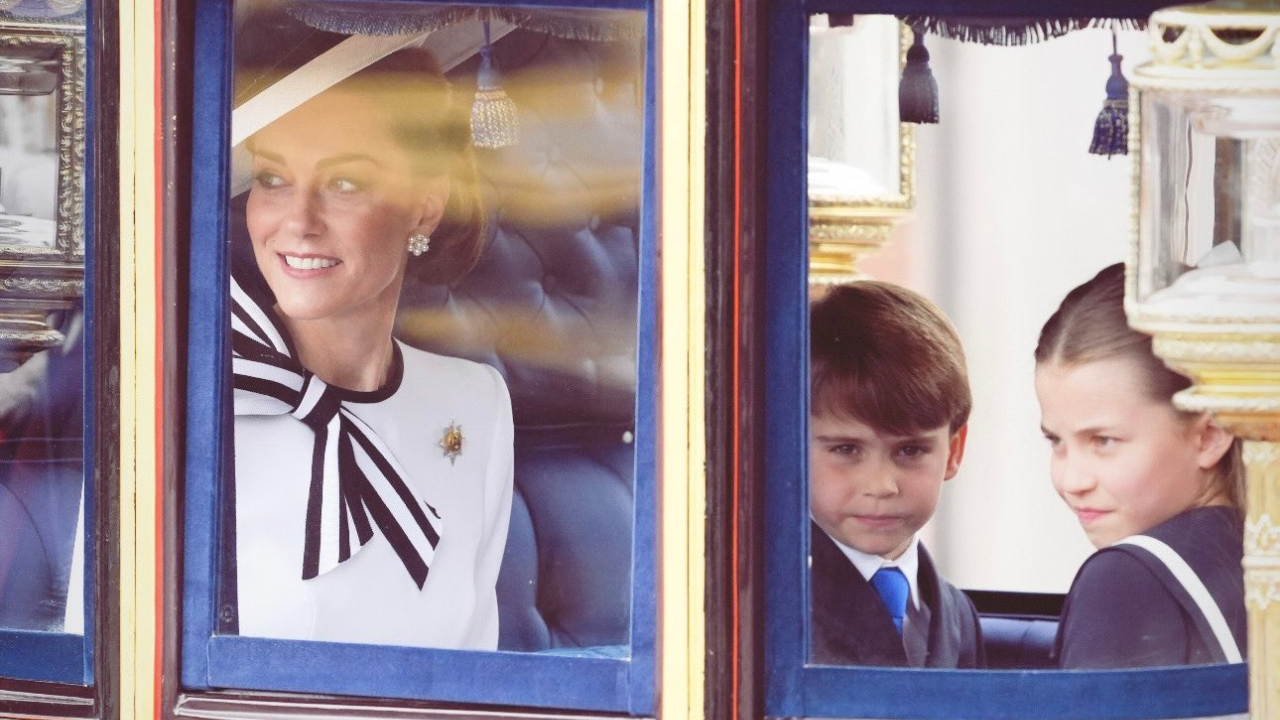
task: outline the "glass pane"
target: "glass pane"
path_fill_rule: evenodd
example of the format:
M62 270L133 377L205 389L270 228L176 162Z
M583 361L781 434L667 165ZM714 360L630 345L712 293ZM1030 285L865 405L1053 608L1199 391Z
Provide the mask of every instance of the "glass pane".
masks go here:
M415 3L237 2L229 249L234 280L234 477L225 477L218 633L256 637L459 649L543 651L622 657L629 655L633 549L638 297L644 121L645 13L640 11L481 8Z
M1060 612L1065 612L1065 643L1081 619L1088 574L1123 536L1097 530L1120 517L1129 533L1171 531L1186 546L1206 526L1220 531L1186 555L1199 571L1204 547L1226 548L1211 561L1211 587L1239 641L1245 633L1239 561L1241 526L1226 507L1210 508L1172 503L1164 514L1128 516L1135 497L1080 500L1045 434L1061 434L1062 416L1037 402L1040 379L1033 353L1042 329L1069 291L1127 256L1130 240L1131 164L1088 153L1109 75L1112 37L1105 29L1083 29L1049 41L1011 47L966 43L930 32L925 39L940 98L941 123L915 127L916 206L883 252L859 265L869 277L914 290L915 314L876 313L869 283L827 292L810 328L812 388L809 423L810 601L809 657L817 663L936 667L1053 667L1070 661L1054 650ZM1115 587L1140 587L1141 605L1119 601L1089 610L1122 626L1137 607L1156 621L1151 642L1126 655L1093 656L1076 666L1098 668L1221 662L1177 611L1160 615L1172 595L1129 577ZM1168 491L1141 468L1122 468L1103 457L1095 469L1101 488L1144 482L1154 498ZM1212 143L1206 179L1188 179L1186 164L1159 168L1157 175L1182 191L1213 180ZM1118 39L1125 69L1146 59L1142 33L1124 30ZM967 384L973 401L962 433L957 422L950 385ZM1120 274L1111 274L1116 292L1104 310L1124 328ZM1244 178L1239 193L1258 209L1276 202ZM1266 153L1242 148L1243 178L1273 177L1249 164ZM977 19L968 37L994 36L1002 21ZM833 69L810 67L810 113L820 103L818 76ZM1212 227L1211 203L1202 218L1177 212L1171 218ZM962 36L969 19L950 18L934 24ZM1087 409L1098 412L1122 392L1100 392ZM859 298L840 309L827 303L840 291ZM1206 508L1214 518L1189 525L1177 523ZM968 361L957 368L951 353L958 342ZM885 566L896 566L903 579L878 577ZM1173 478L1183 465L1152 463ZM1164 641L1181 642L1184 653L1166 652ZM922 320L934 304L946 319ZM1162 403L1163 418L1177 418L1170 403ZM973 591L976 609L956 588ZM1168 448L1187 449L1182 434ZM1119 407L1146 406L1143 396Z
M1156 313L1208 312L1227 315L1248 311L1247 305L1233 307L1232 303L1275 299L1274 283L1280 279L1280 119L1280 99L1236 95L1224 97L1178 95L1153 91L1143 95L1144 152L1141 232L1144 272L1139 278L1139 296ZM1211 310L1206 301L1220 303Z
M0 14L0 251L5 267L0 288L0 444L0 628L83 634L85 625L83 409L84 403L84 256L82 179L84 171L84 23L82 3L10 2Z
M810 28L809 103L809 193L811 201L873 203L877 199L891 202L902 194L901 126L898 120L897 83L901 52L901 24L892 16L859 15L847 20L830 21L828 15L813 15Z
M0 212L6 216L0 224L0 243L52 249L56 241L57 171L57 131L55 98L52 93L44 95L0 95L0 115L4 120L3 146L0 150L4 158L0 167Z

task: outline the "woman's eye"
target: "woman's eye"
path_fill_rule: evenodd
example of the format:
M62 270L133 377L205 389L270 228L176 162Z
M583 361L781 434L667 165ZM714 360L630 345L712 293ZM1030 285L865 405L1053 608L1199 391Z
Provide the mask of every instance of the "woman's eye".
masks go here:
M273 189L282 187L286 184L283 178L274 173L264 171L256 174L254 178L255 183L261 187L267 189Z
M1061 441L1059 437L1054 435L1050 435L1046 434L1045 439L1050 445L1050 446L1054 448L1058 447Z
M363 189L364 183L360 181L345 177L338 177L330 181L329 185L330 189L340 193L353 193L358 192Z
M1092 438L1093 444L1098 447L1109 447L1113 445L1117 442L1116 438L1109 436L1105 436L1099 435Z

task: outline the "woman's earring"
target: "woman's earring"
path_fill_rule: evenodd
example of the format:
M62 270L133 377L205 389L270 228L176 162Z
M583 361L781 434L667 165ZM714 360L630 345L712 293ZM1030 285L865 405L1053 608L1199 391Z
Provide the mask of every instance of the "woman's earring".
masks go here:
M415 234L409 237L408 251L416 257L422 255L428 251L430 246L430 237L423 234Z

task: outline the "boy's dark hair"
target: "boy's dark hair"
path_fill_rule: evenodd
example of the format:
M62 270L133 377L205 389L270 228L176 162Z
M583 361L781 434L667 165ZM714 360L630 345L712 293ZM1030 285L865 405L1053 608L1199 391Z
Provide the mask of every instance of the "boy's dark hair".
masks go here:
M963 348L955 330L937 305L918 293L887 283L867 280L832 287L811 305L810 342L811 391L810 414L856 419L893 435L903 435L947 425L953 433L967 422L972 403Z

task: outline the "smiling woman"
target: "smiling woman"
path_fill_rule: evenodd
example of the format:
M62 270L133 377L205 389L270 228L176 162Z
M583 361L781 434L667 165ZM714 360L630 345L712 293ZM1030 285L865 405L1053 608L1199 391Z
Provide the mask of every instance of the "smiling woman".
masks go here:
M504 380L489 366L409 348L391 336L406 275L450 283L467 273L480 253L481 224L466 116L426 51L410 48L392 53L286 110L246 139L253 171L244 213L255 266L233 271L233 367L235 375L235 484L224 539L234 551L234 573L223 576L224 598L234 592L238 612L221 614L222 630L260 637L491 650L498 642L496 583L511 513L513 438L510 402ZM259 84L264 76L241 70Z
M388 698L653 714L656 542L657 234L653 7L633 0L626 8L441 4L435 1L199 0L210 28L197 36L193 156L188 461L184 487L182 683L184 690L297 692L359 698Z
M414 173L408 152L393 135L392 118L363 89L340 86L317 96L257 133L248 141L254 160L254 183L248 197L247 222L258 266L275 294L278 308L298 347L303 364L328 382L355 389L372 390L380 386L389 365L391 329L409 254L409 237L431 235L440 222L449 192L448 178Z

